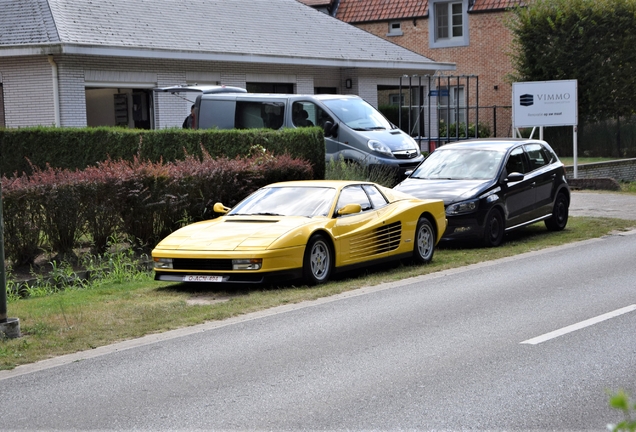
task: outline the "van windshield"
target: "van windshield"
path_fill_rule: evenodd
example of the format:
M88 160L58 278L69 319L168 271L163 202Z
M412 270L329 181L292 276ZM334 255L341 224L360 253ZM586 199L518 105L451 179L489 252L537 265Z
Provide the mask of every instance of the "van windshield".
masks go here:
M372 106L363 100L356 98L344 98L342 99L336 99L324 100L323 103L343 122L349 127L355 130L363 131L372 130L386 130L395 128L383 115Z

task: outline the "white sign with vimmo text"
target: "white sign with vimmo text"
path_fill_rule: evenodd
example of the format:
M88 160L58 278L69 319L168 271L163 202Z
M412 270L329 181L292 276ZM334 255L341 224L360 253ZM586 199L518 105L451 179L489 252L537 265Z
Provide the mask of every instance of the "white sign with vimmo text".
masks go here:
M576 126L578 122L577 80L560 80L556 81L521 82L513 83L512 92L513 119L514 127L571 126Z

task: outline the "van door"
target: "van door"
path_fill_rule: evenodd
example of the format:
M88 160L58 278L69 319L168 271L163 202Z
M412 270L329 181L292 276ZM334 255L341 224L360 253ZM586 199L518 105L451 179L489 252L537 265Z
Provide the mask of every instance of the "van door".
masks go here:
M324 129L324 125L328 121L334 124L334 118L323 108L314 102L302 100L297 100L292 103L291 112L291 124L295 127L304 127L319 126ZM339 147L337 136L325 136L325 144L326 160L337 158Z

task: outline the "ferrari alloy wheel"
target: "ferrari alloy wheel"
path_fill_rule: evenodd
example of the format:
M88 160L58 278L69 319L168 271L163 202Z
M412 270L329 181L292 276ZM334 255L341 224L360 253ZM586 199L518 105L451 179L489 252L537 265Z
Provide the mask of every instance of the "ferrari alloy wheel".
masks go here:
M567 198L564 193L559 193L556 197L552 214L550 218L545 220L545 224L548 230L553 231L559 231L564 229L567 224L569 211L568 208L569 207Z
M500 210L493 207L487 215L484 230L483 244L487 247L495 247L500 245L503 240L505 227L503 217Z
M311 237L307 245L305 252L303 268L303 273L305 281L308 285L314 285L326 282L330 276L333 263L332 253L330 245L328 241L323 235L318 234Z
M433 256L435 243L435 231L430 221L424 217L420 217L417 226L415 236L415 241L413 253L414 262L423 264L431 262Z

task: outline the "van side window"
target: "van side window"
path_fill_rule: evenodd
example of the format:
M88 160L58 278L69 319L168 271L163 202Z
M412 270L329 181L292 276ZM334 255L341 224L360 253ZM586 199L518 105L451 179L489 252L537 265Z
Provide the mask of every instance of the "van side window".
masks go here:
M236 106L235 125L237 129L245 129L262 128L279 129L283 124L284 104L276 102L241 101L237 101Z
M197 116L197 128L202 129L218 128L221 129L231 129L235 127L235 101L231 100L214 100L201 98L199 108L196 112Z
M297 101L292 104L292 124L297 127L319 126L324 127L324 121L331 121L333 124L333 119L321 108L312 102L302 101Z

